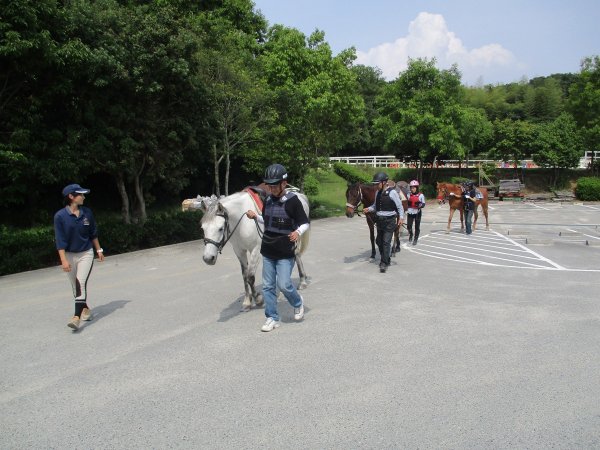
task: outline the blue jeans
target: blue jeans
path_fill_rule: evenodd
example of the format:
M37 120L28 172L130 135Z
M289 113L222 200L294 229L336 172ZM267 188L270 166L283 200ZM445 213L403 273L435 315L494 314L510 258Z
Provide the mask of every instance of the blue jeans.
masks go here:
M295 262L295 258L283 259L271 259L263 256L263 296L265 303L265 317L279 320L277 308L277 287L281 291L292 307L297 308L301 306L302 300L291 280L291 275Z
M465 222L466 230L466 234L470 235L472 232L472 221L474 213L474 211L472 210L465 210L464 213Z

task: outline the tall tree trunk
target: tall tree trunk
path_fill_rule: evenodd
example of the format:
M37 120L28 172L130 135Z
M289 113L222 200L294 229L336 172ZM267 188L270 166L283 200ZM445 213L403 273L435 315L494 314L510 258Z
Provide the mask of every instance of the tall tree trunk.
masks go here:
M124 181L123 173L120 172L117 177L116 183L121 199L121 212L123 221L126 225L131 223L130 208L129 200Z
M214 186L213 190L214 194L218 197L220 196L220 183L219 170L220 160L217 156L217 148L215 143L213 143L212 148L213 161L214 181Z
M136 197L137 201L136 216L141 224L145 223L147 216L145 201L143 193L143 189L141 185L140 178L139 174L136 174L134 178L134 185Z
M229 196L229 189L228 191L229 183L230 167L231 163L230 158L230 151L229 142L225 142L225 177L224 186L225 196Z

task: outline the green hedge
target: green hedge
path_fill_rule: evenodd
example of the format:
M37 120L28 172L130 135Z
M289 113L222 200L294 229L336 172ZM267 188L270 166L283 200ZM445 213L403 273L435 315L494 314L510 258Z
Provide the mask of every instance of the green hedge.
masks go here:
M308 196L317 196L319 193L319 182L316 177L312 174L307 174L304 180L304 194Z
M201 230L199 222L203 214L199 211L177 212L164 212L151 215L143 226L122 223L117 219L98 219L99 238L107 256L138 250L193 240L201 239ZM59 264L59 259L55 248L53 227L49 226L22 230L16 230L5 227L0 228L0 275L4 275L47 267Z
M600 201L600 178L596 177L582 177L577 180L577 185L575 193L578 199L588 201Z
M345 179L347 182L352 183L360 182L365 183L370 183L372 178L354 166L336 161L333 165L334 172L339 176Z

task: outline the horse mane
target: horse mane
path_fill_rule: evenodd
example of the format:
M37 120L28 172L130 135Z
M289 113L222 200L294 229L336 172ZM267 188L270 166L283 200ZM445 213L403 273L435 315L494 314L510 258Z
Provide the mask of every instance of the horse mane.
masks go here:
M245 193L244 191L240 191L230 195L229 196L216 199L209 203L204 202L207 207L206 211L201 219L201 223L213 220L217 216L218 212L219 205L226 209L227 207L225 203L229 203L235 201Z

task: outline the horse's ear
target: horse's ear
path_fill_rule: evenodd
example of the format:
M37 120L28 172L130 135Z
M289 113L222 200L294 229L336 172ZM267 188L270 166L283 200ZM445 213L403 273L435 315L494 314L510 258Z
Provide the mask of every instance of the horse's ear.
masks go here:
M201 197L199 196L197 200L199 201L200 210L205 213L207 212L209 205L207 200L209 200L209 198L207 197Z
M217 212L220 213L224 213L224 211L225 211L223 206L219 201L217 204Z

